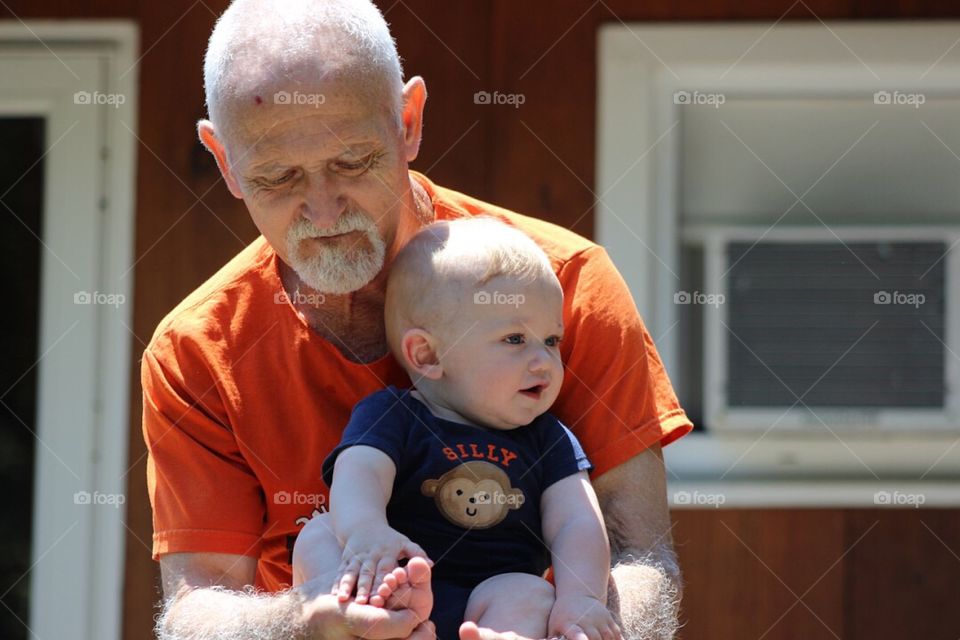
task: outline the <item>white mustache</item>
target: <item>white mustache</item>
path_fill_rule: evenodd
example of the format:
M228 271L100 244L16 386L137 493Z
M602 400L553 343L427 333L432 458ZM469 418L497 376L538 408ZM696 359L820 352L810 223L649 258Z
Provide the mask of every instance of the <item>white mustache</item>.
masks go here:
M309 220L301 218L290 230L290 235L297 240L332 237L354 231L360 231L364 232L368 231L371 227L370 221L365 218L362 214L348 212L339 218L334 228L328 231L319 231Z

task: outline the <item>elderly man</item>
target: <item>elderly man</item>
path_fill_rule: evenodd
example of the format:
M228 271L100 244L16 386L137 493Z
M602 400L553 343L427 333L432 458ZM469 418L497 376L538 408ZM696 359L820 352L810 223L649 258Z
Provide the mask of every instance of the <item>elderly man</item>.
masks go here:
M204 70L209 120L199 122L199 137L216 159L230 193L243 200L262 236L188 297L162 321L143 356L144 434L149 451L148 484L154 515L153 553L160 562L165 598L157 635L168 639L407 638L429 640L435 630L406 609L339 603L320 576L291 576L293 541L308 541L325 525L326 491L320 476L321 463L338 441L355 402L386 385L410 386L411 381L387 349L383 321L384 285L394 255L419 228L435 220L487 214L527 232L547 253L565 292L563 359L568 371L553 412L577 434L595 467L593 477L608 529L614 561L607 600L628 639L673 637L681 582L672 548L661 448L691 429L624 283L602 248L562 228L495 207L443 188L407 168L419 150L426 92L423 79L414 76L404 84L397 52L382 15L368 0L235 0L211 34ZM463 640L494 640L508 635L473 627Z

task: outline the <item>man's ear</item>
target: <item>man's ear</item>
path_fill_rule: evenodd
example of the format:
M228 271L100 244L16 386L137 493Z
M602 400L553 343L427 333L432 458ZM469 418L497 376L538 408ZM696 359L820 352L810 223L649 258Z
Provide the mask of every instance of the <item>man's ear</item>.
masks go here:
M413 76L405 85L402 92L403 105L401 114L403 127L405 155L407 162L412 162L418 155L422 137L422 130L424 107L427 96L424 79L419 76Z
M233 175L228 162L226 151L223 141L218 138L213 123L208 120L200 120L197 125L198 134L201 141L210 153L214 155L219 169L228 188L231 194L238 199L242 199L243 195L238 182Z
M406 331L401 340L400 346L402 355L408 366L423 378L437 381L442 375L442 366L439 361L436 351L436 340L430 333L422 329L414 328Z

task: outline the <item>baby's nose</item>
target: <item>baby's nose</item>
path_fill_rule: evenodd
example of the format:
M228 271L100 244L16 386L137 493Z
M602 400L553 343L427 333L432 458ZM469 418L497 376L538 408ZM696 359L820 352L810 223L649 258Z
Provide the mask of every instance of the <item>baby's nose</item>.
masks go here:
M548 362L546 358L538 355L531 360L529 364L529 371L539 373L546 371L548 367Z

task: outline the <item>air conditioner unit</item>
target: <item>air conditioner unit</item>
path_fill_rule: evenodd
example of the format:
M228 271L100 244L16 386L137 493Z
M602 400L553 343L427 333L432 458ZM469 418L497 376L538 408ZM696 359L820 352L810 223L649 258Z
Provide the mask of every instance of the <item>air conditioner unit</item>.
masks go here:
M814 433L960 431L960 300L960 232L960 228L822 227L812 228L729 227L701 229L705 292L685 292L703 305L705 422L714 431Z

